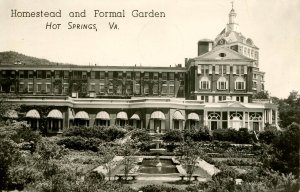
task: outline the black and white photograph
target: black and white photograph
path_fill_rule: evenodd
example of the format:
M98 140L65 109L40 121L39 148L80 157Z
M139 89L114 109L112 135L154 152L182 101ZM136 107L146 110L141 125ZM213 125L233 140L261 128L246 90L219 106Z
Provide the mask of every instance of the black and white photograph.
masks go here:
M27 192L299 192L300 89L300 0L294 0L151 0L0 0L0 191Z

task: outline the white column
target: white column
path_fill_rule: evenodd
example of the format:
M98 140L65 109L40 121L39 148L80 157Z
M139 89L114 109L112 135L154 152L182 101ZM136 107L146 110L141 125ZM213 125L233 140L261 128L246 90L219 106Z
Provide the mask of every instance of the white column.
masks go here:
M205 109L203 114L204 116L204 126L208 126L207 117L207 111Z
M245 118L245 112L243 110L243 128L245 128L245 120L246 116Z
M275 113L275 124L277 128L278 126L278 110L276 108Z
M229 128L230 124L230 113L231 112L227 111L227 125L228 123L227 128Z
M272 124L272 109L270 109L269 112L269 124Z
M60 131L61 129L61 120L59 118L58 123L58 127Z

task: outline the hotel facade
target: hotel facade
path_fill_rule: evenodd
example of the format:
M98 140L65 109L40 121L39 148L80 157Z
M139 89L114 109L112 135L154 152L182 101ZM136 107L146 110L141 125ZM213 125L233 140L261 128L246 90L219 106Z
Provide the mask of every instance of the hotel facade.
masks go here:
M185 59L184 67L179 64L174 67L112 66L56 65L57 64L43 65L36 63L25 63L21 61L0 64L0 74L1 84L0 91L5 95L10 95L8 101L22 106L20 111L7 111L6 117L26 119L34 129L45 125L49 133L60 133L71 126L106 126L117 125L122 126L131 125L137 128L147 129L150 133L162 133L174 129L182 130L191 128L208 127L210 130L232 128L236 129L247 128L251 131L262 131L267 124L278 127L277 120L278 113L276 105L272 104L270 100L253 100L253 94L264 90L264 72L259 71L259 50L250 38L243 36L238 29L235 10L233 8L229 14L229 23L214 40L203 39L198 42L198 55L194 58Z

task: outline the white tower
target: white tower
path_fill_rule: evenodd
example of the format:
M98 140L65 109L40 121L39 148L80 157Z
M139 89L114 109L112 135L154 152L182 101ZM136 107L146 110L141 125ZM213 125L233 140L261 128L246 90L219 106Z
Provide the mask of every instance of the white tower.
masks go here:
M227 25L226 32L230 32L233 31L238 32L238 25L235 20L237 15L235 11L233 6L233 2L231 2L232 4L232 8L229 14L229 23Z

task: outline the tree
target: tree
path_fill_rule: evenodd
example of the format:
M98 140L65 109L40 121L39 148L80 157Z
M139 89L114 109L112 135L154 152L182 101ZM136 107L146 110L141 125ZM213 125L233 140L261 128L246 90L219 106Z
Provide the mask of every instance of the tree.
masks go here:
M268 91L261 91L257 93L253 96L253 99L269 99L269 95Z
M4 120L6 118L6 114L8 110L18 110L20 106L16 104L13 104L9 102L8 101L10 97L9 95L5 94L3 96L3 93L0 97L0 120Z
M183 143L182 148L183 155L182 160L183 164L185 167L187 171L188 180L190 183L191 179L192 175L193 175L196 168L196 165L198 161L198 158L204 155L204 153L201 149L198 143L196 143L189 138Z
M280 126L284 128L285 128L294 122L298 124L300 124L300 96L298 92L296 91L292 91L288 97L287 99L282 99L276 100L278 105L279 114L280 122Z
M111 177L113 169L117 164L117 161L114 160L115 154L116 156L115 149L116 148L110 147L106 147L106 149L104 154L105 155L101 154L102 158L102 163L104 167L107 171L107 175L109 179L110 182L111 178Z
M300 125L295 123L293 123L284 131L275 139L274 140L273 145L275 149L275 159L274 157L273 162L271 165L273 169L278 170L281 172L286 173L290 173L290 172L297 176L299 176L299 147L300 129Z
M8 187L9 179L9 171L14 164L16 164L16 163L20 156L18 147L16 143L9 139L5 138L6 139L0 139L0 190L3 190L7 188Z
M134 156L138 151L137 147L136 147L131 139L124 144L123 145L121 151L121 155L125 158L122 160L122 164L124 167L124 172L125 180L126 182L131 169L133 168L136 163L136 158Z

